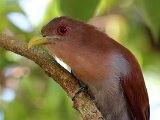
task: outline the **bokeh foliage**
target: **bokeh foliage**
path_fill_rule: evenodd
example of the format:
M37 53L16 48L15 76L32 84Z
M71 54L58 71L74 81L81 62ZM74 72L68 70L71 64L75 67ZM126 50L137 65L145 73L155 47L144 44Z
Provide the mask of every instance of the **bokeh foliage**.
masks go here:
M20 0L0 0L0 31L11 35L20 40L29 41L33 37L40 34L40 30L43 25L53 18L62 15L69 16L85 21L91 20L95 16L105 16L106 18L103 27L108 34L122 44L131 50L135 54L139 61L142 67L144 74L144 76L148 82L159 87L160 88L160 61L160 13L159 15L160 7L159 8L160 0L46 0L47 6L43 18L38 25L34 25L30 19L28 15L20 3ZM76 120L80 119L79 114L72 108L72 104L71 100L67 97L65 93L53 80L49 79L39 67L29 60L13 53L4 50L0 47L0 120L3 118L6 120L46 120ZM27 32L18 26L7 16L12 13L16 13L20 14L30 23L30 28ZM11 101L1 96L9 89L15 96ZM148 89L150 94L152 94L153 90L151 85L147 84ZM95 20L94 23L99 25L101 22ZM38 0L37 1L37 6L39 5ZM103 17L99 17L99 19L103 19ZM159 88L156 92L160 92Z

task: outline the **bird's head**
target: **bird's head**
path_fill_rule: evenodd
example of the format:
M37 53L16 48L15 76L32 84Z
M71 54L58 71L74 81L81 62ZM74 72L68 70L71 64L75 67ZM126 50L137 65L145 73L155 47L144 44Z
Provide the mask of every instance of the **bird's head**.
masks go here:
M86 39L85 37L94 33L90 30L93 30L94 27L90 25L88 25L80 21L76 20L73 19L68 17L63 16L61 17L55 18L48 23L48 24L43 27L41 31L42 37L29 42L29 48L42 44L49 45L47 44L52 44L52 47L55 44L61 43L65 44L64 43L72 45L73 45L75 41L76 44L80 43L83 43L85 40L85 45L86 43Z

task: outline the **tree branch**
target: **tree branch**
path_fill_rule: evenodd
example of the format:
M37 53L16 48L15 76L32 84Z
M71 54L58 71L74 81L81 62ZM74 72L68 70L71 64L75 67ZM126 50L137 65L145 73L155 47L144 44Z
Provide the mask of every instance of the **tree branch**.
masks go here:
M51 55L50 55L45 51L36 47L28 50L27 43L24 42L19 40L15 40L15 39L2 33L0 33L0 47L26 57L27 58L33 61L39 65L48 75L48 76L53 78L67 93L70 98L73 98L74 96L74 101L73 99L75 109L77 109L80 113L81 114L83 119L86 120L103 120L103 118L101 114L93 101L89 96L89 95L84 92L83 91L75 95L75 93L80 87L77 80L66 70L57 63Z

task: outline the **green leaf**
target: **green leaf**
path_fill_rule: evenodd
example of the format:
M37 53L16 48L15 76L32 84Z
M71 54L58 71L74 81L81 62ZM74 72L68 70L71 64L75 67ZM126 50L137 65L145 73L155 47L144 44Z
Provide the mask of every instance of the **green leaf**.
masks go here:
M1 5L0 9L0 13L3 14L5 14L11 12L17 12L24 13L24 12L20 7L18 3L18 0L8 0L4 1L6 0L1 0L0 3L0 7ZM4 13L2 13L2 12L3 12Z
M63 14L63 15L68 16L69 16L82 20L86 21L87 20L92 17L95 13L97 7L99 3L99 0L59 0L59 2L60 8Z
M135 0L135 4L144 20L144 21L148 26L148 28L149 26L151 30L153 35L154 35L155 40L158 40L159 35L160 31L160 15L159 13L160 9L159 4L160 6L160 1L158 0Z
M117 5L118 0L100 0L100 2L98 6L97 11L96 11L98 15L102 15L106 13L107 12L108 12L116 5Z

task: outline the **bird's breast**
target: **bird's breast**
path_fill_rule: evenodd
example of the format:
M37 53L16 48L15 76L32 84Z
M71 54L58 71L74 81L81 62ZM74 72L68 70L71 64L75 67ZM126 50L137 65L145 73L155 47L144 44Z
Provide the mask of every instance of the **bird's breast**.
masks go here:
M120 84L120 79L118 79L122 76L127 76L130 70L130 66L128 61L124 58L122 54L118 53L114 53L109 56L104 57L101 61L97 60L99 62L93 61L98 58L95 58L88 62L84 61L86 60L81 58L78 59L83 59L80 61L82 62L78 64L77 69L72 68L77 78L81 80L88 85L95 98L96 103L100 110L107 119L105 120L130 120L127 108L127 103L125 98L123 92L122 88Z

